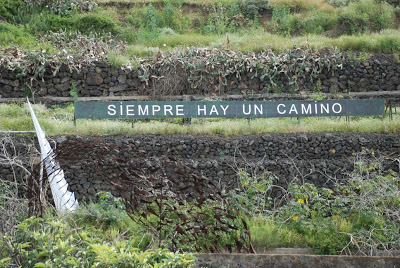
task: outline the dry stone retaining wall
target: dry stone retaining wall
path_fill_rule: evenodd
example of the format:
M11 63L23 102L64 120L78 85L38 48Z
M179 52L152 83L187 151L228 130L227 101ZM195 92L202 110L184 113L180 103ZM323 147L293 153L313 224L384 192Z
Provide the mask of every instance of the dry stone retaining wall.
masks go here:
M139 78L137 71L114 70L108 63L100 62L93 62L92 66L83 68L79 71L70 72L67 66L61 66L60 70L54 77L52 71L47 70L42 80L19 79L17 71L0 69L0 98L9 98L24 97L31 94L42 97L48 96L69 97L71 89L75 88L79 97L109 96L153 95L154 87L160 87L160 80L151 77L147 84ZM258 78L252 78L252 73L243 76L241 82L234 76L228 77L228 82L224 94L250 94L254 93L263 94L271 92L280 93L293 93L299 91L312 91L316 89L328 93L353 92L390 91L400 90L400 61L391 55L380 54L364 60L353 60L347 57L342 68L334 72L325 70L318 76L321 83L318 87L315 80L312 82L298 78L297 83L297 88L290 84L287 78L283 74L278 81L278 88L260 82ZM168 79L169 87L184 89L180 94L193 95L208 95L215 94L215 89L203 87L192 91L186 79ZM153 70L156 75L158 70Z
M53 137L59 144L69 140L77 140L83 143L92 142L99 139L123 148L128 144L136 151L145 151L148 156L159 156L166 154L185 163L194 169L224 186L233 187L237 182L237 174L239 170L261 173L266 170L275 174L280 178L278 184L285 186L289 182L295 179L300 183L305 182L311 182L319 186L329 187L335 179L346 179L348 173L354 169L354 155L365 149L374 150L374 155L370 154L370 160L381 155L389 155L393 157L400 157L400 133L389 135L369 133L319 133L309 134L279 134L249 135L229 137L196 135L143 135L121 136L85 137L77 136L63 136ZM70 189L76 193L79 199L91 199L98 191L110 191L117 194L105 178L96 176L95 166L89 158L87 162L72 166L63 166ZM0 170L0 179L13 179L12 173L9 167L2 166ZM398 169L396 162L388 160L385 168ZM128 155L136 152L127 151Z

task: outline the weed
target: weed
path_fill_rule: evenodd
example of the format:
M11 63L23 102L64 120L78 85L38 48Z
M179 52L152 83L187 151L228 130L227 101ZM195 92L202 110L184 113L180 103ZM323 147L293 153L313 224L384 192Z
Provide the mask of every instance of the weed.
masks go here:
M322 100L326 99L326 94L322 92L322 83L320 79L318 79L312 93L311 92L310 99L313 100Z
M113 70L117 70L117 69L122 67L123 66L128 66L129 59L123 55L117 52L112 52L108 54L108 60Z
M70 87L70 89L69 93L73 100L74 101L76 101L78 99L78 95L77 91L76 82L74 81L72 81Z
M351 61L364 61L370 59L372 55L369 53L365 52L353 53L355 52L350 52L346 54L347 59Z
M400 57L399 53L393 53L393 57L396 63L400 63Z

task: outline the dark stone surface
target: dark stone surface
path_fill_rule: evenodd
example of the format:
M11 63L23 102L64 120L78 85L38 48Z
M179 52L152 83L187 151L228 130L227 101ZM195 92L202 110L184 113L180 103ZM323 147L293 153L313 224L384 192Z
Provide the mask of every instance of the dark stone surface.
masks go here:
M269 171L279 177L277 184L284 187L290 182L310 182L320 187L331 187L333 180L345 180L350 172L354 169L354 156L364 149L374 150L374 155L369 155L370 160L376 157L391 155L391 159L400 156L400 133L390 135L370 133L300 133L298 134L279 134L245 135L230 137L198 135L143 135L90 137L74 136L64 136L51 137L59 144L71 140L78 140L89 143L95 140L100 140L119 146L123 149L128 145L135 150L128 150L123 153L130 154L143 150L148 156L160 156L166 154L184 163L224 187L232 187L236 185L239 170L259 173ZM107 191L118 194L108 182L107 178L99 177L91 160L89 158L87 162L71 166L63 166L66 178L70 185L70 190L75 192L78 199L91 199L98 191ZM4 179L8 175L12 173L9 167L0 166L0 179ZM385 169L398 170L398 165L390 159L385 162Z
M318 79L298 78L295 86L289 83L288 78L284 75L279 76L277 82L279 89L266 82L260 82L258 77L250 78L254 75L250 72L242 76L240 81L234 74L227 77L227 85L215 92L215 88L209 88L203 84L194 90L190 88L187 79L168 79L168 75L160 79L157 75L160 70L153 70L147 83L139 79L136 71L113 70L109 64L102 62L95 62L89 67L83 67L79 72L75 71L70 72L66 66L62 66L59 73L53 76L52 72L46 72L43 80L33 81L31 86L31 79L17 79L17 72L4 69L0 69L0 94L2 98L17 97L24 97L23 86L29 83L32 92L41 92L39 96L68 96L72 85L79 85L78 96L83 97L90 97L99 96L104 94L120 96L125 95L144 95L165 94L206 95L215 94L226 95L241 94L248 95L253 94L280 93L313 92L320 90L325 93L369 92L374 91L391 91L400 90L400 62L391 54L378 54L362 60L354 60L348 57L344 62L342 68L335 71L324 69L319 76L321 87L316 86ZM183 78L188 74L180 73ZM165 84L162 79L167 79ZM97 87L95 91L92 87Z

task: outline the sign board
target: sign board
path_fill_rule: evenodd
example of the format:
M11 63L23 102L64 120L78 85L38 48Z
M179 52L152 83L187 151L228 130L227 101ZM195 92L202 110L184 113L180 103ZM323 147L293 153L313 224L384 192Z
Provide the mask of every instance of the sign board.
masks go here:
M332 116L363 116L384 115L384 99L363 99L351 100L345 99L343 100L299 101L122 101L100 102L75 102L75 119L130 119L161 118L261 118L284 117L309 117Z

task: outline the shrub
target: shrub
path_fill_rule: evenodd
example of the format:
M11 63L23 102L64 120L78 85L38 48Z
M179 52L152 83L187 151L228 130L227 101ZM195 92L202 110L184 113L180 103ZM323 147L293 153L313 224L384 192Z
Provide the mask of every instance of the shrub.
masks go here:
M348 34L354 34L359 32L372 31L379 31L383 29L390 28L393 26L394 18L394 8L386 3L377 3L373 0L362 0L359 2L353 2L339 14L338 19L338 23L343 33Z
M1 23L0 24L0 45L4 46L8 46L12 44L24 47L25 46L30 46L35 44L36 42L34 37L27 32L26 31L23 27L19 27L9 23L5 22Z
M13 17L18 14L18 10L20 6L23 2L23 0L0 0L0 17L2 17L6 19L8 21L13 20Z
M205 34L213 33L222 34L227 32L228 30L228 20L226 12L226 8L222 6L212 6L209 13L208 17L207 24L204 29Z
M144 16L143 26L148 29L151 30L153 30L160 27L162 22L161 18L158 11L154 8L154 6L150 4L151 5L148 5L144 12L143 16Z
M72 30L73 26L73 22L71 18L58 16L51 12L47 11L43 11L43 12L31 14L32 15L27 15L29 19L27 23L27 28L30 32L35 34L44 33L51 32L49 31L57 32L64 29Z
M112 18L108 17L103 14L93 13L88 14L80 15L75 20L73 28L87 34L92 32L117 34L121 32L121 28Z
M254 0L249 1L247 0L237 0L228 5L224 5L220 3L214 5L209 8L209 12L208 16L207 23L203 30L206 34L211 33L215 33L220 34L228 32L234 32L244 27L250 27L259 25L259 11L268 7L269 1L263 0L258 1Z
M101 235L92 232L91 230L79 228L74 224L70 224L61 217L49 216L51 217L46 219L38 218L31 218L27 219L18 225L18 231L15 237L11 242L15 248L12 255L9 258L23 267L145 267L182 267L194 267L194 257L190 254L185 254L171 253L165 249L158 249L142 252L137 248L133 244L130 240L117 240L112 243L106 242Z
M63 64L71 70L77 70L84 64L89 64L94 61L106 60L108 52L112 49L123 50L125 46L123 42L116 40L113 36L109 35L105 36L106 41L102 41L96 34L91 34L87 36L83 35L78 32L72 33L62 32L52 33L40 36L40 40L47 43L51 43L53 47L60 50L59 52L48 51L42 50L26 51L15 49L18 53L8 50L0 50L2 56L0 59L0 65L11 70L17 70L19 78L29 75L31 79L42 78L47 68L53 71L53 74L57 73L59 69Z
M160 32L161 35L176 35L175 31L173 29L169 28L162 28Z
M120 53L116 52L110 52L108 56L108 60L114 70L116 70L124 66L128 66L129 60L129 59Z
M335 12L330 12L330 13L319 11L315 11L317 12L313 12L311 16L305 18L302 22L301 30L302 30L300 34L307 34L311 33L315 34L319 34L325 31L329 30L333 28L337 22L337 16Z
M271 0L270 3L271 7L276 8L286 8L296 12L304 10L309 10L311 11L321 9L332 9L332 6L328 4L325 0Z
M160 17L162 18L162 25L163 27L175 29L175 30L182 29L184 22L183 24L182 10L182 6L180 5L173 5L172 1L167 1L164 6L160 13Z

